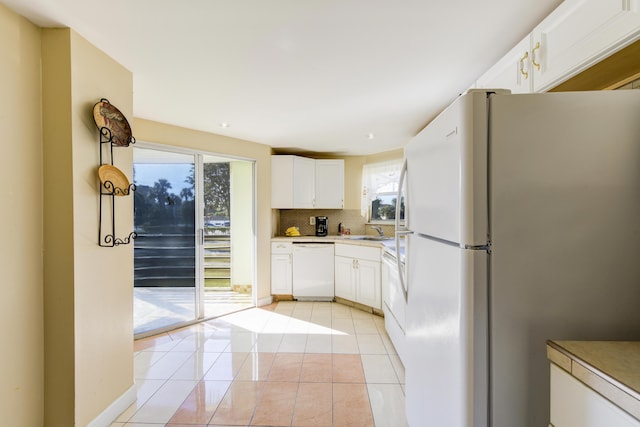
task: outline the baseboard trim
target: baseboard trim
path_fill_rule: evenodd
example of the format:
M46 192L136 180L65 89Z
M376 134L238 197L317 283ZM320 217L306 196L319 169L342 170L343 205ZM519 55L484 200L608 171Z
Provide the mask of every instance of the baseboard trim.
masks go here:
M87 425L87 427L109 427L117 418L123 412L136 400L136 386L134 384L119 397L115 400L100 414Z
M267 305L272 304L273 300L273 297L271 296L263 298L257 300L257 306L259 307Z

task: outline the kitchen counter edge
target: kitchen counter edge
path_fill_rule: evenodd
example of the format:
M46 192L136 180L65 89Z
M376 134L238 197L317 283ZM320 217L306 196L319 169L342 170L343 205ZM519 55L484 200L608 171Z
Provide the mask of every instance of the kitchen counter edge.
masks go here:
M633 416L640 421L640 341L569 341L547 340L547 355L548 359L578 380Z
M315 236L298 236L294 237L284 236L278 236L270 238L272 242L314 243L336 243L356 245L361 246L378 247L394 256L395 256L395 239L383 240L379 241L373 240L364 240L346 236L330 235L325 237Z

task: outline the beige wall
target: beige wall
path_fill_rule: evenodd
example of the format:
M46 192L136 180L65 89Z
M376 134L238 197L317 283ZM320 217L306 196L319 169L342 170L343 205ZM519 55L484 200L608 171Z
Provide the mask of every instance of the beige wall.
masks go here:
M133 97L132 74L69 29L42 29L44 161L44 211L45 338L45 426L86 426L133 385L132 340L133 245L104 248L98 246L99 187L96 173L99 162L99 135L92 118L92 107L102 97L108 98L128 117L132 117ZM118 197L117 202L117 237L125 237L133 228L132 197ZM131 148L115 148L115 164L131 178L132 160Z
M232 285L253 285L254 268L249 268L254 258L254 246L253 205L254 196L253 191L253 164L245 161L231 161L230 166L231 196L231 222L233 226L231 236L231 263Z
M259 301L270 296L270 243L272 219L270 205L271 192L270 187L270 162L271 148L265 145L209 133L174 126L142 119L134 119L133 128L135 136L139 140L192 149L238 158L255 160L257 207L256 251L257 255L257 297Z
M43 87L43 143L44 165L44 210L47 214L44 218L44 282L45 360L45 426L73 422L74 404L74 331L73 240L73 213L71 123L71 79L70 48L68 32L43 31L42 47Z
M98 185L97 170L99 163L98 132L91 113L95 103L102 97L108 98L128 119L133 119L133 76L130 72L71 30L72 98L73 192L74 244L75 324L76 425L84 426L133 385L133 244L106 248L97 246L98 210ZM133 197L117 197L115 203L116 225L116 237L125 239L133 230ZM114 164L132 180L132 148L114 148ZM110 209L103 209L103 216L110 214Z
M403 159L404 153L404 149L395 149L397 150L388 151L376 154L365 156L365 164L378 163L399 159Z
M43 425L44 359L43 345L42 204L42 149L40 59L40 30L25 19L13 13L0 4L0 92L3 98L0 104L0 129L2 152L0 159L0 198L2 206L0 210L0 269L2 276L0 291L0 340L3 350L0 354L0 424L8 426L39 427Z

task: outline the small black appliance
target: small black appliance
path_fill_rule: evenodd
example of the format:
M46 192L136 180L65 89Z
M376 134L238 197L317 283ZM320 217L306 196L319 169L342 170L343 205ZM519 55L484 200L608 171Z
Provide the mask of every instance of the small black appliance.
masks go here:
M315 226L316 236L327 236L328 232L328 217L324 216L317 216L315 219Z

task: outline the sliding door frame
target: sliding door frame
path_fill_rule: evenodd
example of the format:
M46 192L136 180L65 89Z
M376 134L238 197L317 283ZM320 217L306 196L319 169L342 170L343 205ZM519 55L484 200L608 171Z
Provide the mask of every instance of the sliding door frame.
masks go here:
M138 339L191 325L214 317L206 317L205 309L204 244L204 206L203 163L204 156L211 156L223 158L232 161L245 161L251 163L252 167L252 217L251 221L252 233L252 292L251 301L255 307L257 303L257 202L257 160L253 159L183 147L179 147L158 143L137 140L135 147L143 149L154 150L194 156L194 182L195 220L195 302L194 319L177 323L160 328L134 335L134 339ZM233 279L233 269L231 269L231 276Z

